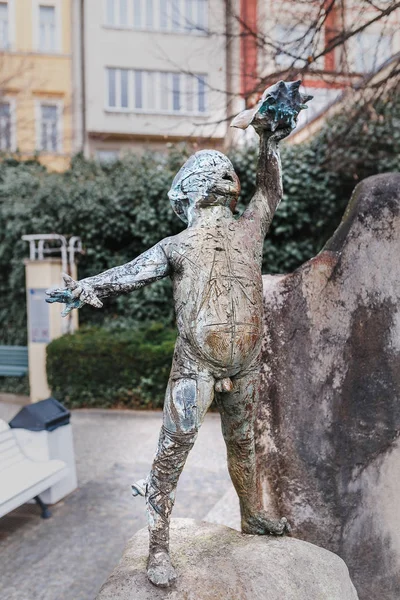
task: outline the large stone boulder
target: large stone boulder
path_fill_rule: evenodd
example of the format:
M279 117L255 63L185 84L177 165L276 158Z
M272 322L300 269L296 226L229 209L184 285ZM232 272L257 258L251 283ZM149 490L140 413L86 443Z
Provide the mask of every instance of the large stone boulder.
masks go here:
M400 596L400 446L399 442L400 420L400 174L387 174L367 179L357 186L340 227L321 253L290 275L264 277L265 317L266 328L261 410L258 421L258 457L264 495L271 511L287 517L293 528L293 535L337 552L346 562L361 600L398 600Z
M310 600L357 600L358 596L350 579L346 565L337 555L309 543L290 538L279 538L245 535L227 527L188 519L172 520L171 543L171 557L177 569L178 580L174 588L167 590L156 588L147 580L146 565L148 550L148 532L144 529L138 532L130 541L119 564L101 589L96 600Z

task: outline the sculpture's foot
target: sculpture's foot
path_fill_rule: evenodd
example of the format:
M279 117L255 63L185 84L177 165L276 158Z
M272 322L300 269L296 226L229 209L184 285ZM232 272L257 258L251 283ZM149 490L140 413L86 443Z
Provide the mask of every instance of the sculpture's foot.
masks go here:
M174 568L171 563L169 555L166 550L159 550L154 552L150 552L147 568L147 575L149 580L157 587L166 588L171 586L176 580L176 573Z
M278 520L268 518L267 513L260 511L242 519L242 532L247 534L260 535L274 535L278 536L290 533L291 529L287 519L284 517Z

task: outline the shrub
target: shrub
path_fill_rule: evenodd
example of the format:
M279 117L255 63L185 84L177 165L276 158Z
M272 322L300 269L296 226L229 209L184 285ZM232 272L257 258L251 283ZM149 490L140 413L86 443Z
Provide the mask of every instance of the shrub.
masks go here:
M21 377L16 377L12 376L10 377L0 377L0 391L3 393L7 393L19 395L24 395L29 396L30 392L28 375Z
M13 160L4 160L0 165L0 321L0 339L3 344L26 344L26 310L23 260L28 254L27 244L21 241L22 234L55 232L81 236L87 253L79 259L79 278L85 277L129 261L164 237L178 233L184 226L171 210L167 195L173 177L187 156L185 150L174 149L167 155L147 154L140 156L131 155L112 165L101 165L77 155L68 171L62 174L48 173L36 162L23 163ZM367 107L356 107L360 118L355 119L350 109L330 122L311 142L297 146L285 146L282 151L284 196L265 242L263 271L271 273L291 271L318 252L337 226L353 189L360 179L373 174L400 169L400 96L395 93ZM85 306L80 313L81 324L101 325L116 318L132 319L137 323L154 320L172 326L174 318L170 280L165 279L128 295L107 300L101 312ZM231 157L242 184L241 207L248 202L254 190L257 149L250 146L233 152Z
M157 408L162 406L170 369L176 335L174 330L157 322L148 327L118 327L112 328L86 327L71 335L65 335L51 342L47 348L47 372L49 384L55 397L69 407L98 407Z

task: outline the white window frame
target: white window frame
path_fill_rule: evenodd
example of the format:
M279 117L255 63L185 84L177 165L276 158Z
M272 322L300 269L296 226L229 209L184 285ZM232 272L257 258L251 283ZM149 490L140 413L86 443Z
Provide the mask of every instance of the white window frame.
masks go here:
M133 21L133 0L127 0L127 24L120 23L120 0L114 0L114 23L108 23L107 16L108 18L108 0L103 0L103 25L105 28L118 29L131 29Z
M104 75L105 87L105 100L104 111L111 113L125 113L150 114L205 117L209 116L207 78L207 73L198 73L191 75L193 110L188 110L188 99L187 94L190 90L188 84L189 75L181 72L147 70L143 69L128 69L111 66L106 66ZM110 106L109 102L108 73L109 69L114 69L116 73L116 106ZM143 107L138 109L135 105L135 74L139 70L142 74L142 95ZM121 71L128 70L128 107L121 107ZM180 76L180 110L173 110L173 96L172 87L174 74ZM205 111L199 111L199 77L204 78L205 84ZM155 108L150 108L146 105L150 92L148 88L148 77L149 73L154 89L151 93L155 100ZM167 94L163 91L165 79L167 82ZM166 101L166 107L162 109L162 103Z
M35 105L36 141L36 150L44 154L58 155L63 153L63 126L64 106L64 102L61 100L55 100L52 98L41 98L40 100L36 100ZM41 138L42 129L41 126L41 118L42 114L41 109L42 105L55 106L57 107L57 151L46 150L42 149Z
M62 11L61 0L32 0L33 4L33 45L35 52L43 54L53 54L62 52ZM39 7L42 6L55 7L55 50L40 50L40 34Z
M106 110L110 111L119 112L132 112L131 105L134 100L134 87L132 82L133 76L133 70L124 68L116 67L105 67L105 106ZM116 88L115 93L116 105L117 106L113 107L109 105L109 88L108 84L109 80L109 76L108 72L111 68L116 71L116 76L115 80ZM127 71L128 73L127 84L128 82L128 107L121 107L121 71Z
M148 24L147 0L128 0L127 15L127 24L120 23L120 0L114 0L114 23L108 23L108 0L103 0L102 4L103 12L103 27L110 29L128 29L136 31L153 31L159 33L193 35L208 35L209 18L209 11L211 0L192 0L195 14L195 18L193 21L193 27L188 27L186 20L186 4L187 0L165 0L167 3L167 18L166 27L161 27L161 21L160 0L153 0L152 13L152 25ZM140 8L140 25L135 24L134 19L134 2L139 2ZM201 13L199 6L202 1L204 4L204 23L202 28L195 28L199 23L199 16ZM173 22L173 6L175 6L179 21L178 25Z
M6 95L0 98L0 104L9 104L10 106L11 135L11 145L10 149L6 150L0 150L0 152L15 152L17 147L16 140L16 99L12 97Z
M14 49L15 41L15 0L1 0L1 3L8 5L8 44L7 48L0 48L0 51L9 51Z

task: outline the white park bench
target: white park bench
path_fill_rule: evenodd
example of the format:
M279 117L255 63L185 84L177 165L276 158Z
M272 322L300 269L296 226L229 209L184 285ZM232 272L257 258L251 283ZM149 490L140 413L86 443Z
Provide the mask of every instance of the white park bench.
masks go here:
M23 453L16 439L12 430L6 422L0 419L0 517L1 517L23 504L33 499L38 503L42 510L42 517L47 519L50 515L47 507L38 496L53 486L68 474L68 468L65 462L58 460L37 461L31 459Z

